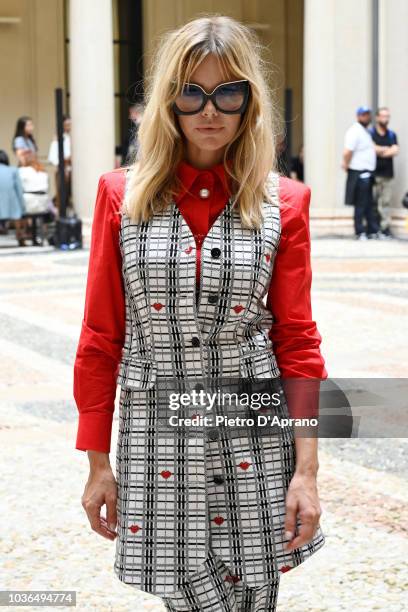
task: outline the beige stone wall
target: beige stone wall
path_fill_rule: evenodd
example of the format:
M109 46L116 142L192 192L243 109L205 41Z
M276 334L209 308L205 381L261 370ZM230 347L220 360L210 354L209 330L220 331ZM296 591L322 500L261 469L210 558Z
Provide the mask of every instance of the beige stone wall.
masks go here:
M64 87L64 46L63 23L63 0L0 0L0 69L1 87L0 148L5 149L9 155L11 163L16 163L11 144L17 118L22 115L32 116L35 126L35 137L39 146L40 159L47 160L49 145L55 131L54 87ZM6 19L11 20L15 22L5 23ZM54 189L54 180L50 184Z
M65 88L66 63L65 52L63 0L0 0L0 18L15 18L15 23L0 23L0 72L2 84L2 110L0 120L0 147L8 151L12 164L16 161L11 149L11 142L17 117L26 114L32 116L35 124L35 136L39 146L40 159L46 162L49 147L55 128L54 89L58 86ZM188 19L205 12L216 12L230 15L254 27L262 42L269 50L268 58L271 62L271 87L275 88L279 104L283 107L285 86L293 88L294 100L293 142L295 151L302 143L302 50L303 4L300 0L255 0L251 2L228 0L146 0L143 9L144 20L145 66L149 66L151 54L159 34L169 28L176 27ZM116 0L112 0L113 14L113 35L117 34L117 22L115 8ZM115 113L115 132L119 132L118 113ZM54 192L54 178L52 173L51 187Z
M354 0L337 3L332 0L236 0L145 0L143 8L145 56L145 68L149 67L152 53L161 33L205 12L216 12L230 15L252 26L268 49L272 72L270 86L276 89L279 105L283 109L285 87L293 89L293 152L302 144L304 130L306 145L306 180L313 189L312 209L320 215L350 215L350 210L343 205L344 183L345 176L340 167L344 131L353 120L355 107L361 103L370 103L371 73L370 0L362 0L362 10L356 12ZM1 89L0 146L8 152L12 164L16 161L11 149L11 143L17 117L27 114L33 118L40 159L46 163L49 145L55 129L54 89L59 86L65 88L66 61L65 55L63 0L0 0L0 67ZM405 0L380 0L380 104L389 105L392 113L392 126L400 136L401 154L396 160L395 212L405 218L400 200L408 185L405 143L408 123L406 119L408 59L408 51L404 29L408 9ZM113 12L113 35L117 34L116 0L112 0ZM115 130L119 130L117 112ZM54 175L50 183L54 191Z
M345 131L355 120L355 110L362 104L370 105L371 91L371 19L370 0L360 0L361 12L356 11L354 0L343 0L340 4L334 0L306 0L305 21L304 110L305 134L305 179L312 189L312 197L313 207L319 209L319 214L325 216L340 212L348 217L351 213L351 208L343 204L346 173L341 169L341 163Z

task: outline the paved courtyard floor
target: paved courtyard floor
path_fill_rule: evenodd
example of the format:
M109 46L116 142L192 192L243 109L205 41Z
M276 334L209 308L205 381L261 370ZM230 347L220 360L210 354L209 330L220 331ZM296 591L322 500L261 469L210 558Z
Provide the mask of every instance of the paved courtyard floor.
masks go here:
M83 312L88 250L64 253L50 247L17 249L6 248L8 237L0 237L0 433L2 494L0 500L1 527L0 589L27 589L76 590L78 610L163 612L162 600L121 583L113 573L114 544L91 531L80 502L88 471L87 454L74 449L78 414L72 395L73 364ZM327 544L308 561L282 577L277 612L408 611L408 446L405 438L377 439L321 439L320 444L319 488L323 512L321 522ZM358 241L320 237L313 240L313 315L323 339L321 347L330 377L405 377L408 360L408 241ZM118 426L116 409L112 442L114 449Z

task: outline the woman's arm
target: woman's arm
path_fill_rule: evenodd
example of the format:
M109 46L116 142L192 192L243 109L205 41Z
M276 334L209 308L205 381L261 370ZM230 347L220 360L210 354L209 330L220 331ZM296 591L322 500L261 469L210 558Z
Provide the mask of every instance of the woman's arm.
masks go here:
M269 336L272 341L288 404L289 413L292 418L313 417L318 416L320 381L328 376L320 349L321 337L316 324L312 317L311 296L312 274L310 252L309 210L311 193L308 187L281 176L280 183L281 223L281 239L275 259L272 277L267 299L267 306L273 315L274 321Z
M310 256L309 208L311 191L308 187L281 177L280 182L281 222L281 239L275 260L271 284L268 292L267 305L275 318L269 336L272 341L285 392L290 416L294 418L318 416L320 381L328 376L320 350L321 338L315 322L312 318L311 299L312 274ZM318 468L318 437L308 437L297 435L295 427L296 461L295 473L290 484L287 497L287 509L285 525L287 536L291 541L288 548L293 550L311 539L318 523L321 512L317 493L316 480ZM302 525L299 534L295 537L296 516L298 512Z
M277 253L275 257L272 277L267 298L267 307L273 315L274 321L269 336L273 343L274 351L288 397L288 405L290 416L294 418L304 415L316 415L315 395L314 391L320 387L320 379L328 378L324 360L320 351L321 336L312 317L311 298L312 273L310 255L310 239L309 220L310 188L300 183L281 176L280 181L281 220L281 237ZM302 403L298 398L302 396Z
M36 153L32 149L28 147L25 140L23 136L19 136L14 139L13 148L19 163L23 166L30 165L36 158Z
M120 215L116 214L121 204L121 189L125 179L121 173L112 172L101 177L99 182L93 221L83 321L74 366L74 396L79 414L76 448L83 451L88 450L109 453L116 387L117 369L122 353L125 337L125 298L121 269L122 263L119 242Z
M15 150L15 152L16 156L21 166L27 166L34 162L36 158L36 156L34 152L30 149L25 149L19 148Z
M118 365L122 355L122 348L125 340L126 308L121 268L122 261L119 243L120 217L118 213L123 196L124 178L121 173L113 172L102 176L99 182L93 221L84 313L74 367L74 395L79 413L76 449L87 450L90 468L89 475L81 500L92 530L107 539L114 540L117 535L115 531L116 523L117 486L109 461L109 457ZM105 516L101 516L102 505L106 506Z

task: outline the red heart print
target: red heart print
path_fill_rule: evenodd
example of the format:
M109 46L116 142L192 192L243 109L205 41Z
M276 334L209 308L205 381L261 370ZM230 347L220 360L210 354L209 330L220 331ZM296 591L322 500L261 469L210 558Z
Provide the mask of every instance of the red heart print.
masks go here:
M225 577L225 581L233 583L235 583L239 582L240 579L239 576L232 575L228 575Z
M233 307L233 310L238 314L245 308L241 305L237 305Z
M160 473L163 478L168 479L172 474L172 472L168 470L162 470Z

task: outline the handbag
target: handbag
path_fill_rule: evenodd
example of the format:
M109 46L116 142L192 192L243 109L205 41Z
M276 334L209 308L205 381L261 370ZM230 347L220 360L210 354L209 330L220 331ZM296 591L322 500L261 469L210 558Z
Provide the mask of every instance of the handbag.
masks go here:
M47 212L49 208L49 198L48 194L49 186L49 182L48 175L45 171L36 169L32 166L23 166L18 169L23 188L23 194L26 210L26 214L35 214Z
M35 214L44 213L48 212L49 208L49 198L48 194L40 193L24 193L23 196L26 210L26 214Z
M24 166L18 168L20 177L22 184L24 192L35 193L48 193L49 185L48 175L45 171L39 170L37 171L34 167L30 166Z

